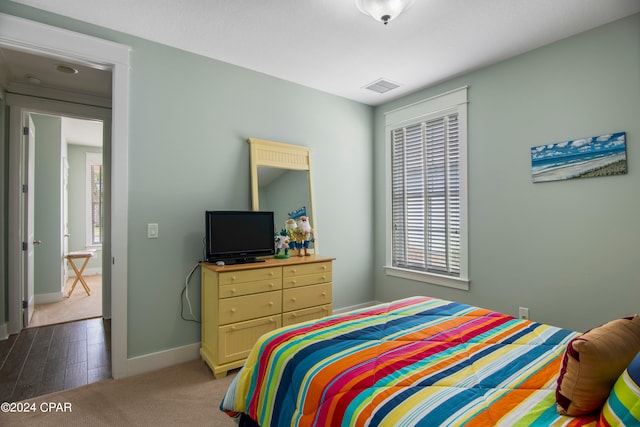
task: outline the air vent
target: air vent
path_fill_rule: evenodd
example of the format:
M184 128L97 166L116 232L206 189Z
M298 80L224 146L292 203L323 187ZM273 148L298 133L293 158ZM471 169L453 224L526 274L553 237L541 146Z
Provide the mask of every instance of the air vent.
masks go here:
M400 85L392 82L388 80L382 78L375 81L364 87L364 88L380 93L385 93L389 91L399 87Z

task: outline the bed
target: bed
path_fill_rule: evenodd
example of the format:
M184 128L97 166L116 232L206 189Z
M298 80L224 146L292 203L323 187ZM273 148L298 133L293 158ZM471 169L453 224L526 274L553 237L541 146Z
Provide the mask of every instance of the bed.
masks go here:
M427 297L413 297L279 329L261 337L229 388L219 407L243 426L463 426L526 425L555 426L596 426L599 414L574 417L557 414L555 395L558 376L567 344L580 334L569 330L512 317L508 315L460 303Z

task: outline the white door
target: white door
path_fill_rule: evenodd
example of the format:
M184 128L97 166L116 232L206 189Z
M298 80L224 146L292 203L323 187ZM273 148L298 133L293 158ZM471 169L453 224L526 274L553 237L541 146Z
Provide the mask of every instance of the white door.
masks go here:
M34 231L34 203L35 149L35 128L30 115L26 115L27 120L24 127L28 129L28 134L24 138L24 158L25 162L23 186L23 207L24 229L23 237L24 267L23 322L24 327L28 326L33 314L34 302L34 246L40 242L35 240Z
M69 232L68 209L68 190L69 168L67 157L62 157L62 228L63 254L68 254L68 243L70 235ZM63 275L61 283L61 292L64 291L64 286L68 276L68 271L67 262L63 262Z

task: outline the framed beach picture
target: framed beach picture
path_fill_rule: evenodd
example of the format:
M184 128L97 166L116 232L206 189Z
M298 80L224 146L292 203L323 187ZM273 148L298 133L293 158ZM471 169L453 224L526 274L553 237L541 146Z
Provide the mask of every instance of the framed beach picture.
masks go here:
M627 173L626 146L626 132L618 132L616 133L537 146L531 148L531 162L533 182L542 182L591 177L618 175Z

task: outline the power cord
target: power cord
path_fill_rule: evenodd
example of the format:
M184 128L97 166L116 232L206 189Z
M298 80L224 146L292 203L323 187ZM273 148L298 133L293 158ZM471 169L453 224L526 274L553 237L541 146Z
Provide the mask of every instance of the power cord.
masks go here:
M198 262L192 269L187 276L185 280L185 285L181 292L180 300L181 316L183 320L197 323L201 323L201 321L197 320L194 315L192 309L191 303L189 297L188 284L193 274L199 266ZM186 300L192 319L184 318L184 300ZM202 240L203 258L201 259L206 259L205 247L206 235Z
M197 323L202 323L196 319L193 313L188 291L188 284L192 275L200 265L197 262L185 279L185 285L181 292L181 296L180 300L181 304L181 318L186 321L189 321ZM185 318L184 313L184 302L185 298L192 318Z

